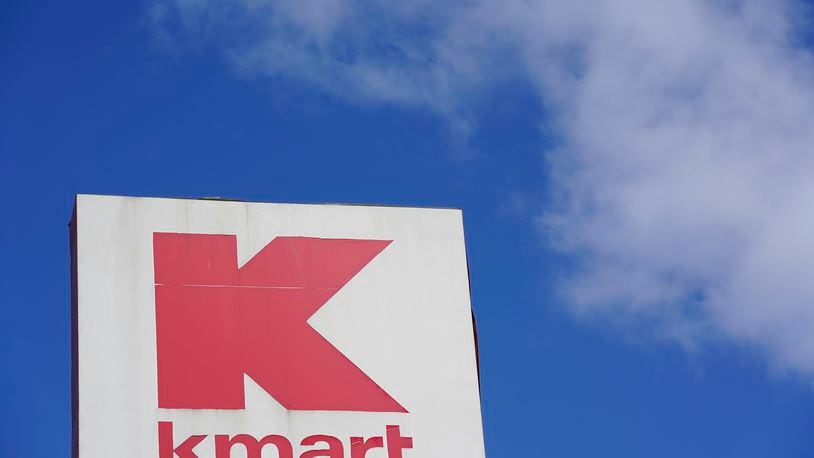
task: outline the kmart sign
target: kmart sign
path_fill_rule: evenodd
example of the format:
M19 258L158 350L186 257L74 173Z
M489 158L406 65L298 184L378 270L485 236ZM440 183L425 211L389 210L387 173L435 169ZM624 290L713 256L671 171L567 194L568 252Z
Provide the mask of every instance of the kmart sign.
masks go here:
M301 205L93 196L78 196L72 228L75 267L74 304L74 455L80 457L204 457L357 458L484 457L475 353L461 215L459 210L327 205Z

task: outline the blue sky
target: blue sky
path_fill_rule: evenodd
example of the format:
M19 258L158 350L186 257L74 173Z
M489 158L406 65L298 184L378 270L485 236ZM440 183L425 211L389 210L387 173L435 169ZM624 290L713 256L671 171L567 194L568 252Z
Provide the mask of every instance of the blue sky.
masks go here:
M561 11L541 0L540 10L573 26L534 38L518 29L557 28L548 20L521 12L494 22L464 22L489 15L449 7L430 20L413 11L376 10L384 37L371 48L368 26L330 18L268 7L250 14L238 7L223 15L218 2L192 13L183 6L200 2L5 2L0 10L0 190L5 197L0 229L2 329L2 456L58 457L70 454L68 225L74 193L164 196L217 196L279 202L342 202L461 207L464 211L474 306L479 322L483 411L488 457L814 457L814 396L812 376L810 285L800 286L811 271L805 254L810 253L810 122L814 97L802 10L793 8L766 15L766 1L735 2L733 11L668 1L678 22L698 25L678 41L639 25L664 19L643 10L644 23L621 24L644 38L635 50L615 32L621 25L581 19L589 12ZM729 34L711 41L721 46L697 58L691 35L711 34L723 27ZM487 45L459 32L474 24L490 30L504 45ZM264 15L286 22L269 29L252 21ZM357 2L327 2L348 12ZM234 32L224 17L252 32ZM654 161L641 151L664 150ZM280 41L295 51L280 56ZM711 185L705 176L726 177Z

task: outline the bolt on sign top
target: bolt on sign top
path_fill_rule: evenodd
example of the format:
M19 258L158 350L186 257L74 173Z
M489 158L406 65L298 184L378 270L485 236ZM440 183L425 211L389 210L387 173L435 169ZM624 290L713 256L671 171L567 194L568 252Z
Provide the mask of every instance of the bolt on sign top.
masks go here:
M73 357L73 458L347 458L484 458L475 345L461 214L460 210L340 205L298 205L225 201L78 195L71 224Z

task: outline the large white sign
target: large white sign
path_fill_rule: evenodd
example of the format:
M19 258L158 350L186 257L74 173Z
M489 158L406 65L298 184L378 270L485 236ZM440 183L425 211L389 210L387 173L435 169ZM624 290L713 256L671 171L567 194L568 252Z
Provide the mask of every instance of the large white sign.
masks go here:
M74 453L77 458L272 458L483 458L484 454L475 349L461 211L456 210L333 205L301 205L79 195L73 223L74 269Z

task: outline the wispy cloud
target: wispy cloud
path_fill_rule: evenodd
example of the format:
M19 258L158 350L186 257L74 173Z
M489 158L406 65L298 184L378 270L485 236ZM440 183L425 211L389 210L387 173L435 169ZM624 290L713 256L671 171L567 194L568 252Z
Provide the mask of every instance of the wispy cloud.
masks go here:
M759 347L773 364L814 378L814 209L814 62L798 37L803 5L789 0L623 0L615 1L500 0L375 2L356 0L166 0L153 4L153 17L158 29L216 47L244 74L297 79L352 103L395 105L433 110L465 134L471 127L471 101L488 96L490 88L503 80L523 78L538 90L539 100L554 116L546 122L556 130L562 146L549 154L553 201L538 204L540 234L575 261L576 268L563 278L562 291L576 315L641 325L654 335L675 340L691 347L717 338Z

